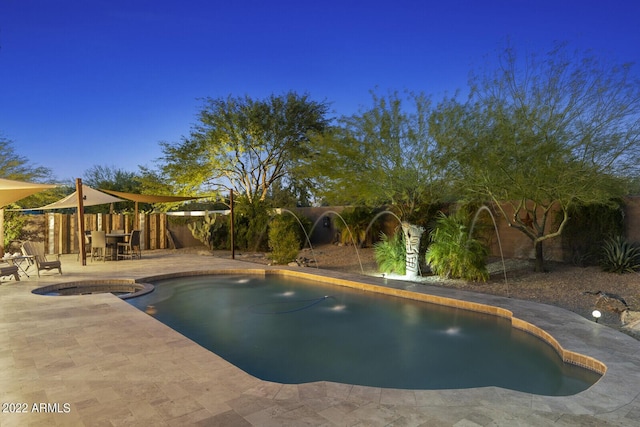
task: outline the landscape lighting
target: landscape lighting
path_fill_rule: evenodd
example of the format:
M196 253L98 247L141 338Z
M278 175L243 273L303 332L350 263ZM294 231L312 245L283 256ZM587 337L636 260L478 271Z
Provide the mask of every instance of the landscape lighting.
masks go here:
M592 315L596 323L598 323L598 321L601 316L601 312L598 310L594 310L592 313Z

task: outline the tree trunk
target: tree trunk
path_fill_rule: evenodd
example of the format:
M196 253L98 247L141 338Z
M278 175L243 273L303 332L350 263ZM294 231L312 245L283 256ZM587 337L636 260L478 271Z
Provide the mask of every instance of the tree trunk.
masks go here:
M542 241L534 241L535 257L535 264L534 271L537 272L543 272L545 271L544 266L543 245Z

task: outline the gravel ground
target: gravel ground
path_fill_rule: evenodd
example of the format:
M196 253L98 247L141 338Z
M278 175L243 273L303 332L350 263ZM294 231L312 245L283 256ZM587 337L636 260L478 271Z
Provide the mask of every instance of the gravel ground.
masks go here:
M617 274L604 272L598 267L581 267L555 262L546 262L547 273L537 273L533 271L533 260L506 260L507 274L506 284L501 260L494 260L489 263L490 279L486 282L471 282L443 279L436 276L427 276L423 279L433 285L450 287L555 305L577 313L589 319L594 309L598 309L603 314L599 322L622 330L623 320L627 323L640 318L636 312L640 312L640 273ZM328 244L301 250L299 257L308 260L311 268L317 263L319 268L356 273L378 274L372 248L359 248L356 256L356 249L352 246L340 246ZM237 253L236 258L254 262L268 264L269 260L266 254L258 253ZM627 307L613 296L620 296L628 305L629 312L620 315ZM610 297L599 297L594 294L600 291L605 293ZM223 256L228 255L216 251L214 255ZM629 333L637 337L636 333Z

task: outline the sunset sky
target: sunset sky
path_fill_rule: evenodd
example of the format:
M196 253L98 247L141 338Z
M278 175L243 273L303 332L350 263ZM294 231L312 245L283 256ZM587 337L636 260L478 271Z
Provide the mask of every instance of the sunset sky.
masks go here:
M521 53L549 51L555 41L567 41L572 49L592 49L593 54L617 62L638 62L640 55L640 3L636 0L499 0L289 1L225 0L0 0L0 136L13 141L17 152L38 166L50 167L62 183L80 176L93 165L109 166L136 172L139 164L151 167L160 155L159 141L177 141L189 132L204 97L249 96L255 98L292 91L309 94L313 100L330 102L334 116L352 114L371 104L370 90L383 94L395 90L423 91L436 99L466 87L468 73L504 48L508 39Z

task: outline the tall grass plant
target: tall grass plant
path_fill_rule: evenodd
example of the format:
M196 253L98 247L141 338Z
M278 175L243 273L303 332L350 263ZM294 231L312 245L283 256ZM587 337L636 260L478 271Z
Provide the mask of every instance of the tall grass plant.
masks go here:
M406 274L406 250L404 236L401 230L397 230L392 236L388 236L384 233L380 232L380 240L374 244L374 256L380 272L388 274L391 273L402 275Z
M476 239L469 235L469 216L464 210L460 210L448 216L441 212L438 216L433 230L430 237L431 241L425 256L427 263L435 274L443 277L461 279L473 281L486 281L489 276L486 266L487 249L480 240Z

